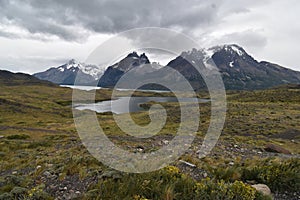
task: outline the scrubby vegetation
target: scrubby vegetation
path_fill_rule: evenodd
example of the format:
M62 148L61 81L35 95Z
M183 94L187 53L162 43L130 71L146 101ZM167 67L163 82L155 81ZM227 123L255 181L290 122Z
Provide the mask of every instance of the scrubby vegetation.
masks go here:
M49 86L25 85L23 86L1 86L0 103L0 199L152 199L270 199L270 197L256 191L250 184L262 183L268 185L274 196L284 194L286 199L295 199L299 198L300 184L299 176L300 168L299 154L300 130L300 97L298 88L277 88L269 90L250 92L228 92L228 111L225 125L221 138L211 153L203 159L199 159L197 153L209 124L210 118L209 102L200 104L201 118L200 127L195 140L191 147L180 159L195 165L193 168L179 161L175 162L170 166L154 172L142 174L128 174L115 171L103 165L89 154L77 134L70 105L72 89ZM99 121L109 138L119 146L131 152L136 152L138 147L142 147L142 153L154 151L160 148L174 137L174 132L178 127L178 116L179 112L176 103L162 103L167 109L169 115L167 123L163 130L155 137L143 140L135 140L122 132L113 121L111 113L97 114ZM263 149L268 142L290 150L291 155L267 152ZM139 124L144 125L149 123L149 117L147 112L132 113L132 118ZM97 91L96 100L99 101L110 98L111 90ZM138 92L136 96L150 95L154 94ZM143 105L147 108L155 102ZM202 97L207 94L198 94Z

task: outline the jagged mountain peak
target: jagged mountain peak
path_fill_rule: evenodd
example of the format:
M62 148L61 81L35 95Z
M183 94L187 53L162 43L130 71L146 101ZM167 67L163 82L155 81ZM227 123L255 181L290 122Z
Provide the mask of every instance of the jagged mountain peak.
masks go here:
M242 47L236 44L224 44L226 45L221 45L215 46L208 48L204 48L198 49L194 48L188 51L185 51L181 53L180 57L181 57L189 61L199 61L207 63L207 61L211 59L215 54L223 54L227 56L225 57L230 57L230 61L238 58L245 59L250 58L248 59L254 60Z
M132 51L134 52L128 54L127 57L131 57L138 58L139 57L136 51Z
M135 52L130 53L124 58L119 62L113 65L112 67L114 68L125 72L135 67L145 64L149 64L150 62L148 58L145 53L143 53L140 55L136 54L138 53L134 51Z
M143 53L139 55L138 54L136 51L131 52L133 53L129 53L125 59L128 58L140 59L145 61L145 63L150 63L148 58L145 53Z

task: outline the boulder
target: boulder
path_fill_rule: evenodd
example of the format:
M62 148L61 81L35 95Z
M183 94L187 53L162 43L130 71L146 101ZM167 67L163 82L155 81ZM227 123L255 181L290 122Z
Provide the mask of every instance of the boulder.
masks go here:
M271 191L269 187L267 185L263 184L253 184L255 185L250 185L258 191L264 194L265 195L271 195Z
M288 150L284 148L274 144L267 144L265 147L265 151L279 153L287 154L291 154L292 153Z

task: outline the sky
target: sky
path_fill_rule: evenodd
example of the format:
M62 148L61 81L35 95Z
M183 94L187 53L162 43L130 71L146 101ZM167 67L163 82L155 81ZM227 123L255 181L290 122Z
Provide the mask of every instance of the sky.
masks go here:
M300 0L294 0L163 0L91 0L87 1L83 0L0 0L0 69L9 70L15 72L33 73L43 71L50 67L62 65L72 58L83 62L93 50L105 41L121 32L134 28L151 27L157 27L168 28L187 35L197 41L200 46L207 47L225 44L237 44L241 46L258 61L264 60L279 64L285 67L300 71L300 63L297 55L300 51ZM157 61L164 65L171 58L154 53L149 55L150 61Z

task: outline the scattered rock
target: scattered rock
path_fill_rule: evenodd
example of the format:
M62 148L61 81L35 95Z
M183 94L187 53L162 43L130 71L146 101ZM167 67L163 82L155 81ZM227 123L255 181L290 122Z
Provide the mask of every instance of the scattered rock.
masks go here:
M184 163L184 164L189 166L190 167L195 168L197 166L193 164L183 160L179 160L179 162Z
M0 139L5 137L1 135L0 134Z
M162 144L167 145L169 144L169 141L167 140L162 140Z
M43 166L38 165L36 168L37 170L41 168Z
M268 144L265 146L265 150L269 152L280 153L286 154L290 154L292 153L288 150L284 148L274 144Z
M229 162L229 165L232 166L234 165L234 162Z
M258 191L261 192L265 195L271 195L271 191L269 187L267 185L263 184L253 184L255 185L250 185Z
M53 167L53 164L50 164L46 163L45 166L49 168Z
M144 151L144 147L142 146L137 146L136 149L137 152L143 152Z
M19 172L15 171L14 171L13 170L12 175L15 175Z
M256 183L256 181L254 180L246 180L246 183L251 185L255 185Z

